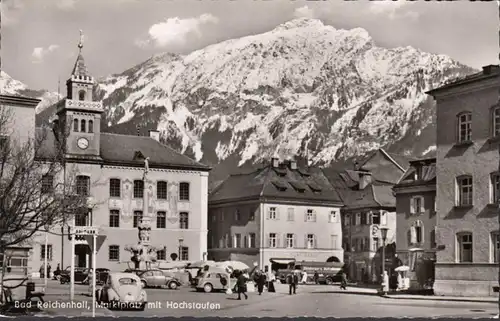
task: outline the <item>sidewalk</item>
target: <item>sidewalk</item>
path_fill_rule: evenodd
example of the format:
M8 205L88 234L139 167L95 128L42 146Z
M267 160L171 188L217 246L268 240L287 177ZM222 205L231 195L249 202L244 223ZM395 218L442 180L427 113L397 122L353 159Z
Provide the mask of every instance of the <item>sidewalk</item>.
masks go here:
M391 299L395 299L418 300L423 300L444 301L465 302L488 303L493 303L498 304L499 300L495 297L461 297L447 296L425 295L401 294L388 294L383 296L383 297Z

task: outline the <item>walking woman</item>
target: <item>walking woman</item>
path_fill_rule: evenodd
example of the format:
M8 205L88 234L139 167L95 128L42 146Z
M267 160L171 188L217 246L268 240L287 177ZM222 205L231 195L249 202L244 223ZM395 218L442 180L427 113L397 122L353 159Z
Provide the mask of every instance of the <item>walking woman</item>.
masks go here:
M268 278L267 276L268 284L268 292L269 292L273 293L277 291L275 291L274 282L276 281L276 277L273 271L271 269L268 273Z
M347 275L343 269L341 276L341 282L340 289L344 290L348 290L346 289L347 283Z
M237 279L237 288L238 296L237 300L241 300L241 295L242 293L245 297L245 299L248 299L248 295L246 294L247 290L246 282L248 281L248 280L242 271L240 273Z

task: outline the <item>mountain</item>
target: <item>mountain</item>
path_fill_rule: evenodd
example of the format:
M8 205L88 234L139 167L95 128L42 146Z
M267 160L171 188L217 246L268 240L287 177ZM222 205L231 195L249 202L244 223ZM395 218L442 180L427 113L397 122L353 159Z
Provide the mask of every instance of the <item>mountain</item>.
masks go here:
M427 53L411 47L397 48L379 48L365 29L340 30L314 19L297 19L285 23L268 32L214 44L184 56L167 53L156 55L144 62L119 74L101 79L95 89L94 97L103 101L106 108L103 126L107 132L135 133L137 127L158 129L166 142L184 153L210 165L215 165L225 173L241 165L247 165L277 156L284 157L296 154L307 157L314 163L327 165L345 158L361 157L371 150L383 147L394 153L417 156L434 151L435 121L434 103L425 91L476 71L444 55ZM40 113L40 119L46 119L53 109L49 108Z

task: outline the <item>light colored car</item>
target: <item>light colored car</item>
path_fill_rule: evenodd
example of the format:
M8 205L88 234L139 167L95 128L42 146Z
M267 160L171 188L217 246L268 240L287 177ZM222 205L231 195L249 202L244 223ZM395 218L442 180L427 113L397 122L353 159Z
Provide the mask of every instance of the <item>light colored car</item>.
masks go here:
M177 289L182 283L176 278L169 276L165 275L164 271L158 270L150 270L146 271L137 274L141 280L142 285L144 288L149 287L161 287L166 286L170 289Z
M97 302L101 305L110 309L135 309L144 310L147 304L147 293L142 287L140 278L135 273L125 273L121 272L119 273L110 273L105 283L101 289L97 290L96 296Z
M203 291L207 293L214 291L218 291L230 289L233 289L236 284L236 279L230 277L228 273L223 269L211 269L204 272L201 276L197 278L197 282L196 287L197 291Z

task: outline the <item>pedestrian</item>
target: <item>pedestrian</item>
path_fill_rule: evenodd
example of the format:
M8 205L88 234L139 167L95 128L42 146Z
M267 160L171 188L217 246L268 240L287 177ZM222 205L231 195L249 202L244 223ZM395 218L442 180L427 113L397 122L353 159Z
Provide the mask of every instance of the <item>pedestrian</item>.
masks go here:
M307 283L308 275L306 271L304 271L302 275L302 279L301 283L304 284L306 284Z
M341 278L341 282L340 289L344 290L348 290L346 289L347 281L347 275L344 270L343 272L342 270Z
M259 295L261 295L264 289L264 287L266 283L266 275L264 273L260 272L259 273L257 280L257 286Z
M299 280L298 272L294 271L287 276L287 282L289 285L289 295L296 294L296 290Z
M246 283L248 280L245 275L244 273L240 272L240 273L237 279L237 288L238 296L237 300L241 300L241 295L242 293L245 297L245 299L248 299L248 295L245 293L247 292Z
M51 267L50 262L47 267L47 278L50 278L51 274Z
M44 271L45 273L44 269L44 265L41 265L39 270L40 276L40 278L44 278Z
M317 271L315 271L314 276L314 283L317 284L319 283L319 275Z
M268 292L269 292L273 293L277 291L275 291L274 282L276 281L276 277L273 271L271 269L268 274Z
M56 270L54 272L53 279L56 280L57 280L61 272L60 265L61 264L57 264Z

